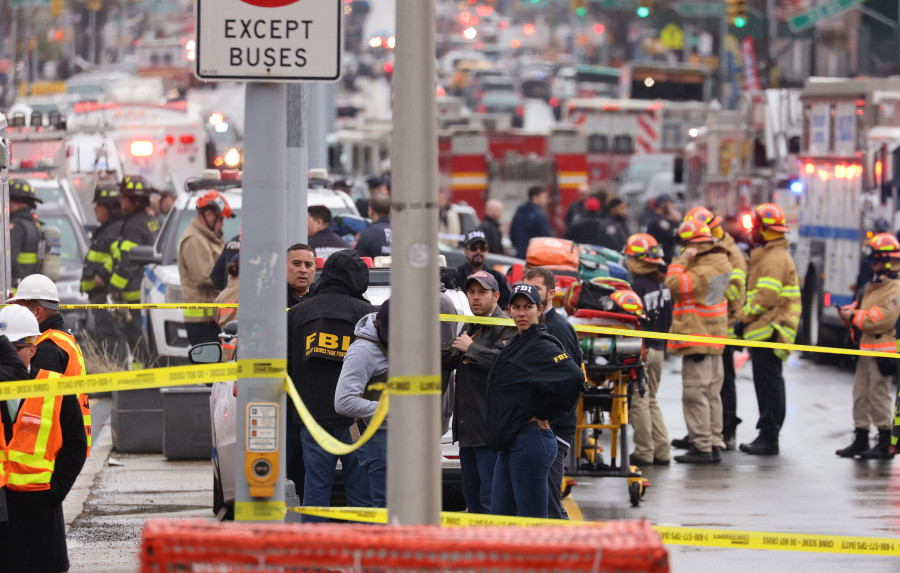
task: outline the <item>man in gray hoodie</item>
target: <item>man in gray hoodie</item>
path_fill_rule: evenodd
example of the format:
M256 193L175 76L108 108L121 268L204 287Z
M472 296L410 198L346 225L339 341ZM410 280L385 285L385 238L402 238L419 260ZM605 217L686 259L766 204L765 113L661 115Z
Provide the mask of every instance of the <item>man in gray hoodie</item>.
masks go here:
M357 322L354 333L356 338L347 350L334 396L334 409L337 414L358 420L361 434L375 412L381 391L368 388L377 383L386 383L388 368L388 335L390 298L382 304L377 312L368 314ZM363 447L369 479L373 507L386 507L386 486L387 442L386 427L383 425Z

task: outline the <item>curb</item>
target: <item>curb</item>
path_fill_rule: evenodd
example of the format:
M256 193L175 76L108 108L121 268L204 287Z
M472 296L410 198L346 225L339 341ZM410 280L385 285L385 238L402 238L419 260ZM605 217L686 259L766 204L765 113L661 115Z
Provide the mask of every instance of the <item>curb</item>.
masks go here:
M95 442L92 446L91 455L86 461L76 481L63 502L63 509L67 534L74 521L81 516L94 486L103 470L106 466L112 449L111 429L108 419L98 432Z

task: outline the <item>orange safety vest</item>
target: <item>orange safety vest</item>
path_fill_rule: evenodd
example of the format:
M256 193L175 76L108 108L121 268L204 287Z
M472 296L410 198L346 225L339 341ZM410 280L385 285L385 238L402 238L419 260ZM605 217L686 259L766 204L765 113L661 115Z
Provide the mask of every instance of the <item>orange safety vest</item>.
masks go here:
M13 425L13 437L8 446L8 477L7 486L10 490L26 492L48 490L55 467L55 461L63 442L60 424L60 413L63 396L26 398L20 406L16 420ZM40 369L35 379L60 378L62 374Z
M0 422L0 489L7 484L9 472L8 453L8 448L5 436L5 429L1 419Z
M86 374L84 358L81 350L71 333L53 329L48 329L39 336L36 343L38 345L48 339L54 342L67 353L69 358L66 370L62 376L80 376ZM84 394L78 394L78 401L80 405L87 439L87 456L90 455L92 443L91 430L91 416L88 396Z

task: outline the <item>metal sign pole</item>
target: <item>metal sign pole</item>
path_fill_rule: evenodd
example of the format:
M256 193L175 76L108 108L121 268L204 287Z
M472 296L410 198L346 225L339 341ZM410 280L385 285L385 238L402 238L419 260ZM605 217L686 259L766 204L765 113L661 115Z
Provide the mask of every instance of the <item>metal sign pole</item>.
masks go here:
M245 119L245 144L246 156L243 180L242 229L240 292L241 316L238 345L238 359L286 360L287 345L285 309L287 228L285 209L287 202L287 126L285 120L287 109L287 85L278 83L247 83L246 88ZM283 380L276 378L255 378L246 373L238 381L238 397L235 519L241 521L282 521L284 508L285 440L285 396Z
M434 3L420 0L397 0L397 12L393 110L403 110L394 114L392 160L392 254L391 287L393 306L391 314L389 386L391 390L388 438L387 495L389 523L410 524L439 524L441 503L440 443L441 431L439 349L439 274L437 262L437 145L434 40Z
M287 88L287 137L288 161L288 241L284 248L297 242L307 243L308 239L308 149L306 132L309 128L308 117L309 87L305 84L289 84Z

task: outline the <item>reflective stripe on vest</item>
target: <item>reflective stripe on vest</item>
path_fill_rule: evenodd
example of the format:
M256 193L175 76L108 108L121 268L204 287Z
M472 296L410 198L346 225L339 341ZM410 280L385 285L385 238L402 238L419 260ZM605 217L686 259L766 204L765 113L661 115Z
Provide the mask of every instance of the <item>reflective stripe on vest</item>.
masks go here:
M19 410L16 421L13 426L13 438L8 447L9 467L8 488L17 491L38 491L50 489L50 483L55 467L55 461L62 444L62 438L59 420L63 396L53 397L31 398L25 399ZM61 377L59 373L41 370L37 374L36 379Z
M66 376L78 376L86 374L84 359L80 348L72 335L63 331L50 329L41 334L37 341L37 345L48 339L50 339L66 352L69 358L66 370L62 375ZM87 455L90 455L92 443L91 428L91 419L88 395L79 393L78 399L81 409L87 441Z

